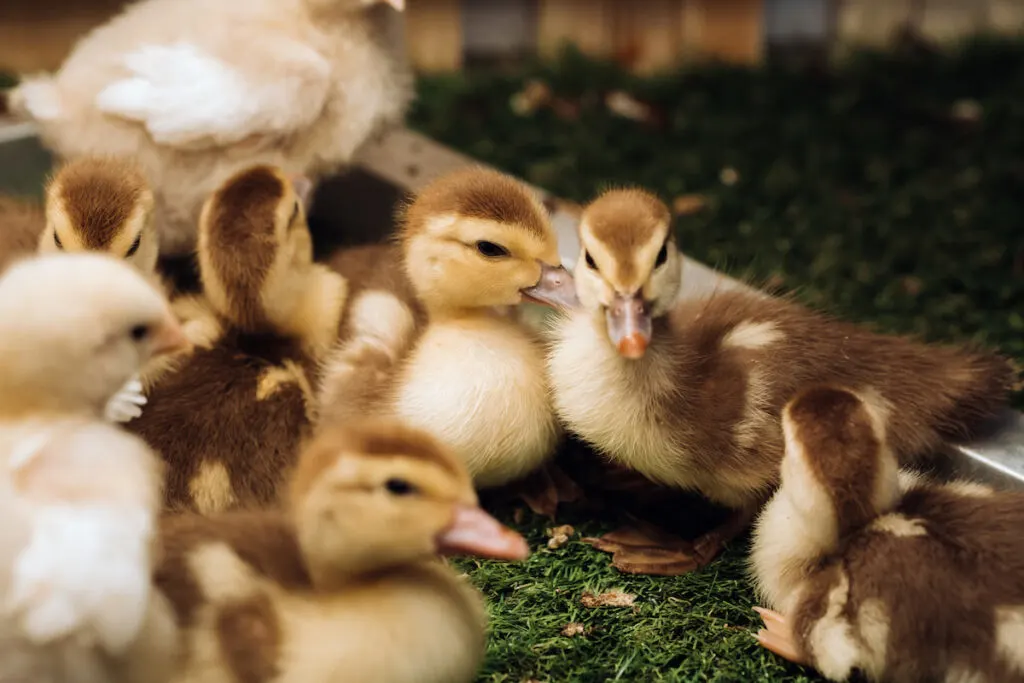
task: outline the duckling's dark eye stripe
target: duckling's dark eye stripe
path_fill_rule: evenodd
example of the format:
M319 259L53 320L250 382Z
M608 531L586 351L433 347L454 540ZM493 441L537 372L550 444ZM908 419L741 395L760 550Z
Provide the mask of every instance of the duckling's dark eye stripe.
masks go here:
M140 246L141 238L141 234L138 234L132 244L129 248L126 253L126 257L131 257L136 253Z
M289 219L289 224L292 224L297 218L299 214L300 208L299 203L297 200L294 205L292 213Z
M55 231L54 234L54 242L55 246L59 249L63 249L63 246L61 241L59 237Z

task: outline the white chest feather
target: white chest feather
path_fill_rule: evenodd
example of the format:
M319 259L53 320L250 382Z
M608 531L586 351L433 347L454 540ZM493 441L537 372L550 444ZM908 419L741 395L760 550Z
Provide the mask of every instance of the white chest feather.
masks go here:
M559 323L547 361L556 412L569 428L601 452L656 481L687 488L694 484L681 453L683 447L677 435L667 430L658 402L676 391L666 358L650 353L641 361L628 360L618 354L589 316L581 311Z
M541 349L514 323L502 319L465 323L434 323L422 337L404 369L395 404L396 413L411 424L426 430L457 451L467 465L477 486L484 487L504 484L530 472L552 454L557 444L558 431L545 376Z

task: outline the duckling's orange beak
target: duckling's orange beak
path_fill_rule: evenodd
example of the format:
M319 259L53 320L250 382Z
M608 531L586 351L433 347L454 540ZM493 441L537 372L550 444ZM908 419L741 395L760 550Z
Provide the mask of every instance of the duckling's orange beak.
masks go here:
M610 340L623 358L638 359L644 356L652 335L652 323L649 304L645 302L641 293L630 296L617 296L606 311L606 323Z
M451 524L437 536L438 552L443 555L472 555L486 558L506 560L521 560L529 556L530 550L524 538L516 532L502 524L479 507L466 505L456 505Z
M524 297L535 302L557 308L575 308L579 304L576 292L574 279L569 271L562 266L554 266L541 262L541 275L537 285L521 290Z
M153 331L150 348L153 357L187 350L191 348L191 343L185 334L180 324L173 315L168 315L166 319Z

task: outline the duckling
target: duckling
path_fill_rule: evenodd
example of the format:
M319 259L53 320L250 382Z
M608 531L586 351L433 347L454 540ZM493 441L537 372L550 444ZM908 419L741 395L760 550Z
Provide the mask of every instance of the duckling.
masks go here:
M471 482L460 461L427 435L392 420L365 419L325 428L305 447L291 476L286 508L230 512L207 518L192 514L167 517L161 531L164 554L153 583L173 602L187 652L174 680L233 683L242 680L273 680L327 683L344 680L390 683L459 683L473 680L484 653L486 620L482 595L437 559L437 555L466 554L516 561L530 554L524 539L480 509Z
M37 247L40 234L46 223L46 219L42 206L25 198L7 195L0 195L0 270L22 256L32 253Z
M31 256L11 265L0 278L0 512L5 520L0 536L0 599L5 607L0 622L0 680L50 683L110 681L160 683L167 680L178 644L170 604L152 590L151 577L161 475L159 460L142 441L101 420L109 397L149 358L181 349L187 342L163 295L133 269L106 254L82 253Z
M907 337L884 335L808 310L793 301L740 290L720 290L704 297L679 299L681 257L670 229L670 211L658 198L638 188L607 191L584 209L579 227L582 252L573 272L580 306L558 316L547 363L557 412L567 427L604 455L658 483L693 491L735 512L724 525L695 541L691 568L705 564L719 552L723 544L746 529L775 486L783 450L779 414L786 401L808 384L834 382L858 388L874 387L884 403L902 406L890 425L890 444L902 462L910 462L949 440L972 437L1004 406L1013 375L1009 362L991 352L955 346L929 346ZM626 556L616 558L616 567L636 571Z
M131 161L104 157L85 157L60 166L46 185L44 209L26 204L3 211L0 221L6 236L1 258L9 261L29 253L98 251L123 258L169 293L172 288L157 274L158 240L152 225L153 196L142 173ZM133 378L112 398L107 410L107 419L118 422L128 421L139 415L146 400L141 376Z
M205 200L228 176L260 162L319 179L348 164L363 142L382 127L400 122L413 94L411 72L386 46L375 6L385 4L404 10L404 0L254 0L242 3L231 0L141 0L81 38L56 74L27 77L5 97L11 113L36 122L42 142L61 159L99 154L136 158L156 190L155 221L163 256L189 255L195 248L199 215Z
M425 187L401 215L399 235L405 271L428 320L394 377L392 397L387 410L410 425L425 430L459 454L478 487L485 488L508 484L536 470L553 454L560 431L552 409L538 339L503 311L520 303L541 281L570 280L558 257L556 239L542 205L524 185L504 174L479 167L449 173ZM339 380L328 373L322 378L326 386Z
M149 390L146 411L127 426L157 450L169 466L165 500L170 509L194 509L207 515L236 505L267 504L276 499L282 476L294 463L295 451L315 415L312 389L317 368L336 337L346 293L345 279L312 260L312 245L301 198L281 169L260 165L244 170L227 180L205 204L199 229L198 257L202 294L179 298L175 309L189 319L194 350L167 369Z
M757 636L763 646L794 661L813 666L832 681L845 681L858 669L868 680L914 683L921 681L1024 681L1024 543L1020 531L1024 523L1024 492L1003 492L969 481L935 482L898 468L898 460L887 437L901 407L885 403L869 388L856 392L841 387L821 386L804 391L786 405L782 417L786 448L781 467L781 485L756 523L751 566L761 596L775 609L758 608L766 626Z

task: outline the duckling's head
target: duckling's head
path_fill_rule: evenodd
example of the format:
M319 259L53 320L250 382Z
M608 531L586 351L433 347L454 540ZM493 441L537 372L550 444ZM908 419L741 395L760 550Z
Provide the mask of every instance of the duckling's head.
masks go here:
M111 157L85 157L64 163L48 183L45 196L46 225L40 237L39 248L40 252L68 251L101 251L123 259L145 273L155 273L159 247L159 237L152 222L154 205L153 194L141 170L131 160Z
M267 165L257 165L238 172L223 182L204 204L200 217L197 244L199 268L204 293L216 311L243 329L255 332L267 324L267 302L291 298L286 290L292 281L290 275L308 268L313 261L313 249L304 208L305 186L293 181L278 168Z
M24 412L53 409L99 414L107 400L117 392L150 358L188 348L187 341L165 298L140 272L105 253L80 252L33 256L12 264L0 279L0 410Z
M576 290L581 305L586 309L604 313L609 340L623 357L636 359L644 355L652 334L652 319L667 313L678 295L681 283L681 256L676 247L671 227L671 215L666 205L654 195L642 189L616 189L605 192L583 209L579 228L581 252L574 271Z
M898 464L885 439L885 410L880 398L867 391L859 393L843 388L820 386L803 391L784 407L782 421L785 440L785 453L782 464L780 492L788 496L796 508L819 520L822 525L830 525L840 537L864 525L878 515L890 510L898 498Z
M560 265L556 236L542 204L526 186L509 176L489 169L472 168L447 174L424 188L403 213L400 233L408 275L420 298L430 311L452 311L519 304L544 289L542 303L557 302L559 292L572 299L571 275Z
M304 449L291 481L290 500L301 547L316 581L331 581L427 559L440 554L467 554L500 559L522 559L530 553L524 539L481 510L468 473L456 458L425 433L388 419L365 419L326 429Z

